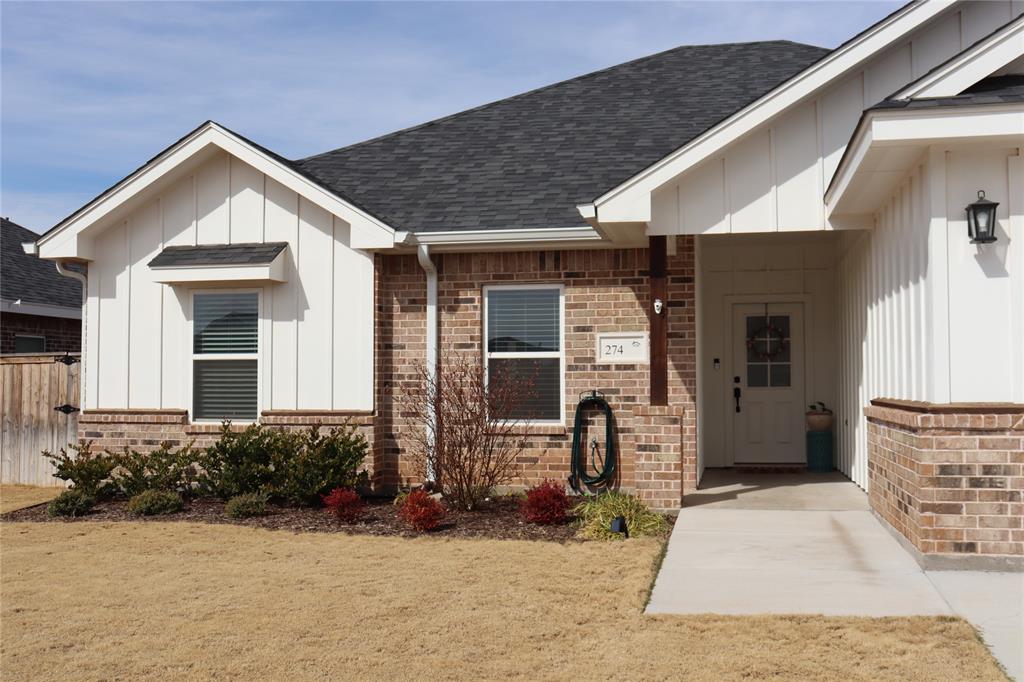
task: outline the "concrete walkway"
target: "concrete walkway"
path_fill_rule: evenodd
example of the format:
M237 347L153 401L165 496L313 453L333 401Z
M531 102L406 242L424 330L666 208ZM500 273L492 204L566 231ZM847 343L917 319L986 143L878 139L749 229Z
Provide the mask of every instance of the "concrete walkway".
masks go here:
M703 614L818 614L840 616L960 615L976 626L1012 679L1024 680L1024 574L957 571L925 571L870 512L865 493L839 474L756 474L708 470L699 492L688 496L676 522L662 567L657 577L646 613Z

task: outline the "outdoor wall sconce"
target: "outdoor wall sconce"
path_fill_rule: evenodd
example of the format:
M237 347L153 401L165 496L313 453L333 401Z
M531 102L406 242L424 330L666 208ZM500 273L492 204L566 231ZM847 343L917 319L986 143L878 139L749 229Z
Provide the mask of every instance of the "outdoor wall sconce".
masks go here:
M656 315L661 315L664 307L664 304L661 298L656 298L654 301L654 311Z
M995 234L996 222L996 209L999 204L986 199L984 190L977 191L978 200L966 206L968 228L968 233L972 244L984 244L998 241Z

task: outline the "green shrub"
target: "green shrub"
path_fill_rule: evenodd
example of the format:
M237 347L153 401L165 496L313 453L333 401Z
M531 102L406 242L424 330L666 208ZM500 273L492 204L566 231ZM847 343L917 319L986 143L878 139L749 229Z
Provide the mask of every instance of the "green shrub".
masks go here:
M58 455L45 450L42 455L53 462L55 466L55 477L71 483L73 489L81 492L90 497L101 498L110 495L115 489L108 479L116 465L112 456L108 452L96 453L92 452L92 442L83 440L77 444L69 444L68 448L73 451L75 455L69 455L65 448L61 448Z
M368 445L364 437L350 424L321 433L319 424L299 433L288 434L290 447L282 448L277 454L278 467L281 471L280 486L275 493L291 504L315 506L321 504L323 496L338 488L356 489L368 485L366 473L360 471L368 451Z
M70 489L62 492L48 504L47 509L50 516L65 516L74 517L81 516L89 512L95 504L95 498L81 490L75 489Z
M112 473L113 482L123 495L130 498L150 490L186 493L190 492L197 477L197 465L198 454L190 445L174 450L169 442L163 442L158 449L148 452L140 452L126 448L121 454L112 456L117 468Z
M169 514L182 510L183 504L181 496L175 492L156 490L147 490L131 498L127 505L128 512L135 515L146 516Z
M197 459L202 471L198 478L202 490L223 500L249 493L273 494L279 486L281 473L277 465L287 458L287 453L295 450L294 437L277 429L267 428L258 424L253 424L240 431L232 430L229 422L224 422L219 440L206 449Z
M238 519L265 515L267 508L268 500L265 494L259 493L249 493L236 496L227 501L225 508L225 513L230 517Z
M580 520L580 529L579 534L583 537L593 539L619 539L624 536L610 531L610 524L615 517L621 516L625 518L630 537L657 536L663 534L667 529L667 522L664 516L647 508L638 497L612 491L590 497L574 508L574 513Z

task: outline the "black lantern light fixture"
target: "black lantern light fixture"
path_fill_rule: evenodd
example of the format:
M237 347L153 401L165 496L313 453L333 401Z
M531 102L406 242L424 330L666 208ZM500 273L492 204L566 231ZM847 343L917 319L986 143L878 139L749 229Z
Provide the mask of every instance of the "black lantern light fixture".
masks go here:
M984 190L977 191L978 200L966 206L968 228L968 233L972 243L977 244L993 243L998 240L995 233L996 223L996 209L999 204L986 199Z

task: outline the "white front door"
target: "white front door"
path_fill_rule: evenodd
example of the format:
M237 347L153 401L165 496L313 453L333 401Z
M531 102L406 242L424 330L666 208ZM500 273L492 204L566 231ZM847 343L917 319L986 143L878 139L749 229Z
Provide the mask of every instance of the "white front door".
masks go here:
M759 304L741 303L732 306L732 340L731 365L726 391L730 399L728 412L732 417L732 461L736 464L787 464L804 462L804 332L802 303L781 303Z

